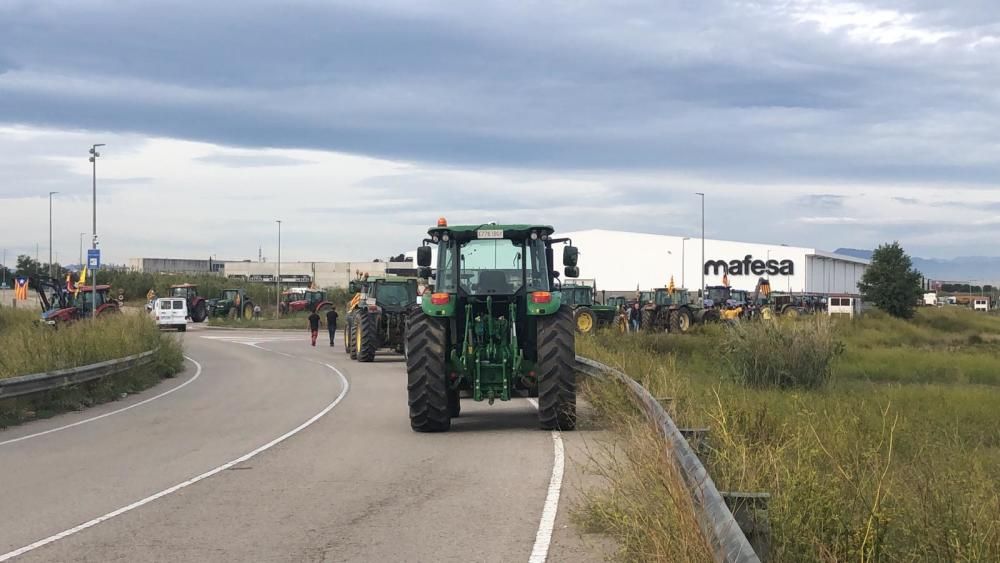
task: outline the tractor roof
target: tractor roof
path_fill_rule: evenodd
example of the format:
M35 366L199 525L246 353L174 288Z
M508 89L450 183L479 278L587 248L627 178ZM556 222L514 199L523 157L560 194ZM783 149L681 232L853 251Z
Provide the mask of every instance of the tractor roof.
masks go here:
M90 292L94 290L93 286L82 285L84 286L77 286L76 290L77 289L82 292ZM99 291L103 291L110 290L111 286L109 285L99 285L95 288Z
M197 284L185 283L181 284L178 284L172 285L171 284L170 289L186 288L198 288Z
M416 280L416 277L401 276L391 275L382 275L378 276L369 276L366 280L362 280L362 282L373 282L377 281L402 283L406 283L412 280Z
M554 233L554 228L548 225L484 223L479 225L460 225L440 227L435 227L428 230L429 236L440 235L447 232L457 240L463 241L475 239L478 230L503 230L505 239L517 239L528 238L532 231L545 235L550 235Z

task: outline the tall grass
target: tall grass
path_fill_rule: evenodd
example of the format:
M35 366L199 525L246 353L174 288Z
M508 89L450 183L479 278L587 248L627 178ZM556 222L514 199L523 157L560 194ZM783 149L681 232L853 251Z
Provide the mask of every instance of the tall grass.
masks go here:
M29 311L4 308L0 312L0 378L48 371L79 366L131 355L158 347L161 339L158 329L145 315L117 315L101 319L97 322L86 321L60 325L58 329L35 322L38 318L37 314Z
M876 316L837 325L834 333L846 344L845 356L834 364L832 378L821 388L748 387L732 379L723 368L726 332L717 326L693 335L618 335L607 333L577 340L578 353L618 367L655 390L656 396L671 396L671 413L680 426L711 428L703 460L721 490L770 492L771 558L776 561L993 561L1000 560L1000 394L995 384L981 385L965 375L973 368L965 362L983 363L975 369L1000 371L1000 362L989 336L1000 331L1000 320L964 311L923 310L911 324ZM610 484L604 496L595 491L579 509L593 518L622 501ZM607 527L619 541L631 546L640 535L666 533L631 519L632 526ZM612 420L629 416L628 409L600 399L596 402ZM668 485L644 476L649 495L668 495ZM901 375L908 370L917 375L882 384L886 373ZM684 554L630 558L632 551L622 559L682 559ZM642 540L667 546L669 539ZM969 344L969 335L978 335L983 341ZM633 440L627 433L615 432L625 442ZM950 362L958 372L940 369ZM616 470L625 478L630 468ZM888 353L886 362L875 360Z
M824 386L830 380L834 359L843 352L843 345L834 332L834 327L827 316L814 316L799 322L783 319L770 322L741 322L728 325L722 343L724 354L730 373L736 381L751 387L766 387L789 388L793 387L816 388Z
M0 379L79 366L122 357L156 349L152 363L93 381L17 398L0 400L0 428L34 418L44 417L68 410L77 410L95 404L117 399L126 394L137 392L177 373L182 367L183 358L180 342L168 335L161 335L150 319L143 315L119 315L101 319L95 323L85 321L61 326L57 329L36 323L37 314L25 310L0 309Z

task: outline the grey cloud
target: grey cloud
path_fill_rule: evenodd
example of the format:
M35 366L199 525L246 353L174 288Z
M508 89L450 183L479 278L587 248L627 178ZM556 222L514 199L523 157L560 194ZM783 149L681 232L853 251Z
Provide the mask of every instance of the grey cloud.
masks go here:
M908 205L917 205L923 203L919 199L910 197L893 197L892 199L897 202L902 203Z
M841 195L827 194L809 194L798 199L798 204L803 207L814 209L833 210L842 208L846 197Z
M65 4L51 11L24 0L0 9L0 49L21 71L8 73L8 86L0 85L0 118L61 127L108 128L217 142L244 147L276 146L317 148L457 165L489 165L565 169L675 169L721 178L847 178L882 181L941 179L991 184L1000 172L998 162L976 149L996 142L998 77L992 71L995 52L974 53L957 42L934 47L859 45L793 22L782 6L714 0L700 3L636 1L625 8L596 5L568 11L556 4L520 9L515 4L484 2L476 11L456 10L450 2L396 3L391 9L360 2L271 4L259 2L165 5L131 2ZM970 37L980 28L961 16L983 5L975 2L954 3L944 12L925 2L882 2L885 6L915 11L917 20L950 27ZM67 81L82 80L90 93L81 96Z
M206 163L235 168L256 167L291 166L295 166L312 163L311 161L289 157L281 155L272 155L262 154L256 155L234 154L217 153L196 158L195 160Z

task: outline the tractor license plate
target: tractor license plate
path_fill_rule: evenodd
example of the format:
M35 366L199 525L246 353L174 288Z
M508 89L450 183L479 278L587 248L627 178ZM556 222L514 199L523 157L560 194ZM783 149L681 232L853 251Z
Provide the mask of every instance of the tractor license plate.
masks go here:
M503 230L499 229L490 229L488 230L477 230L477 239L503 239Z

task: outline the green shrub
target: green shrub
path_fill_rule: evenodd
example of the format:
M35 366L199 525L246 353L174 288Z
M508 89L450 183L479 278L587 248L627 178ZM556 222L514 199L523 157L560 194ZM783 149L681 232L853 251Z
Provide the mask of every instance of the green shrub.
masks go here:
M770 322L737 322L729 326L723 339L723 351L730 374L735 380L747 386L764 388L768 387L787 388L795 387L816 388L824 386L830 380L834 359L843 352L843 345L835 335L833 324L824 316L818 316L799 322L777 320Z

